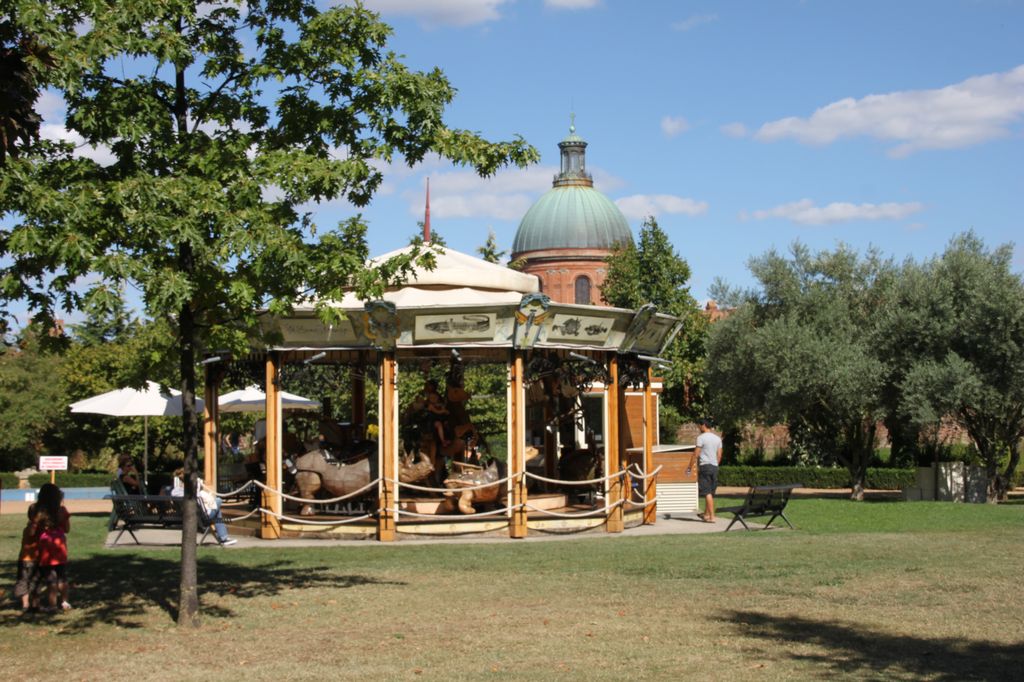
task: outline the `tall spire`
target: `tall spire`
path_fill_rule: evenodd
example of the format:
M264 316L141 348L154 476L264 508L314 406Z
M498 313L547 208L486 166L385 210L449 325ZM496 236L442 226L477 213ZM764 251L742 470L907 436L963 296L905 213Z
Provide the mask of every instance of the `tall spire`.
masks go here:
M425 212L423 236L424 243L429 243L431 239L430 228L430 200L429 181L429 177L426 178L426 195Z

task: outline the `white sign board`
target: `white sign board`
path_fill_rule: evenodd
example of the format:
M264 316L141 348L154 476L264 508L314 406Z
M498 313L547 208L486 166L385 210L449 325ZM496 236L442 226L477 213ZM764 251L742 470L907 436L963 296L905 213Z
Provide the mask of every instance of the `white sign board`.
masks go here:
M44 456L39 458L39 471L48 471L67 470L68 466L68 456Z

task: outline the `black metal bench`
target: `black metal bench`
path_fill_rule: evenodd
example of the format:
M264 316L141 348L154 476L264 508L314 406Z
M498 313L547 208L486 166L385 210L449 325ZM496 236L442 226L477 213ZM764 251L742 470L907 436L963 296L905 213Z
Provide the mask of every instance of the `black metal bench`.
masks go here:
M165 529L181 529L183 525L183 498L165 495L139 495L127 494L122 484L118 481L112 484L112 494L104 498L112 501L113 531L120 525L120 531L110 546L116 545L125 531L135 540L136 544L141 544L134 531L146 528ZM212 522L201 504L197 504L197 530L204 532L199 543L203 544L213 528ZM214 536L220 544L220 539Z
M727 528L726 533L738 520L746 530L751 530L745 520L752 518L771 516L763 529L767 529L776 518L782 518L790 528L794 528L784 513L785 508L794 489L803 487L801 483L784 485L760 486L751 487L742 505L738 506L719 508L716 512L723 513L732 513L734 517Z

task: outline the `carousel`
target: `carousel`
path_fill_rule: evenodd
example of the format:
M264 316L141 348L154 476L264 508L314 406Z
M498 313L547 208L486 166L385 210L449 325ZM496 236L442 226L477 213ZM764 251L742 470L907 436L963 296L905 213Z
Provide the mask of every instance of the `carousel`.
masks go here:
M619 532L657 519L658 457L674 449L657 443L658 356L678 330L679 320L646 306L638 310L556 303L539 291L538 278L449 249L426 245L436 252L436 268L416 271L408 283L367 304L349 297L335 303L345 314L342 323L326 326L310 308L299 308L287 317L264 316L263 331L268 343L242 359L215 355L206 359L205 481L216 481L225 500L224 513L237 529L247 528L264 538L312 536L374 539L385 542L408 537L501 534L520 539L531 533ZM263 390L265 426L252 440L245 465L225 464L226 437L220 432L219 393L233 383ZM349 393L343 405L327 399L299 404L287 390L310 375L338 377ZM290 428L285 417L303 409L305 429Z

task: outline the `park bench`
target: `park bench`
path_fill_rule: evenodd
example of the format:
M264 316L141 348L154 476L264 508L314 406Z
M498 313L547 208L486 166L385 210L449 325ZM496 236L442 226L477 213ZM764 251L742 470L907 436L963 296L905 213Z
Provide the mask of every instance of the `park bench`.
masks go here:
M792 530L793 526L784 514L785 508L794 489L803 487L801 483L784 485L756 486L750 488L742 505L717 509L718 513L731 513L734 517L727 528L726 533L738 520L746 530L751 530L745 520L752 518L771 516L764 528L767 529L776 518L782 518Z
M183 522L182 498L166 495L142 495L128 494L120 481L114 480L111 484L112 494L106 497L112 501L113 530L121 529L110 546L115 546L126 531L135 540L136 544L141 544L134 531L146 528L157 529L181 529ZM201 504L197 504L197 530L204 532L199 543L203 544L213 528L212 522ZM220 539L214 535L219 544Z

